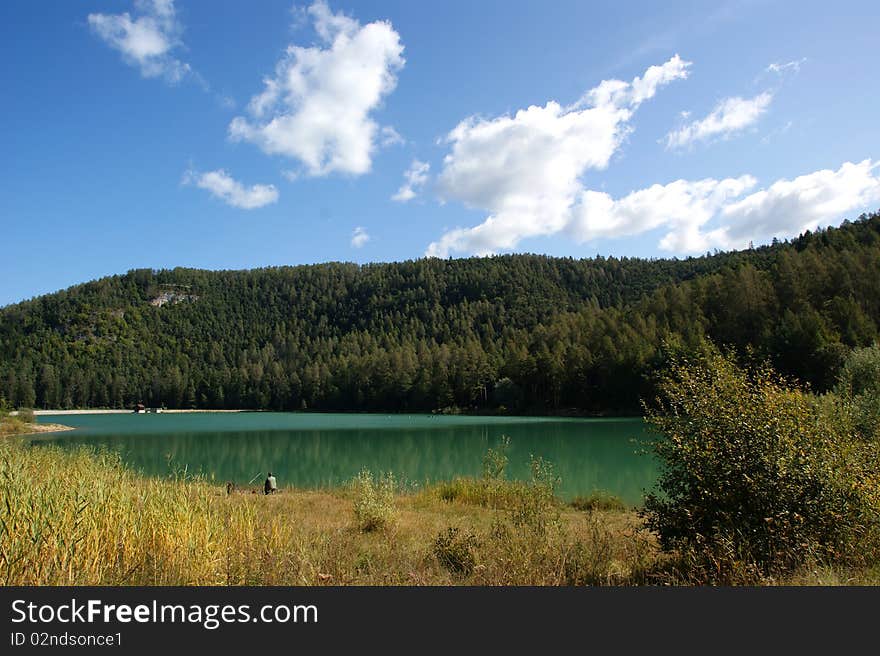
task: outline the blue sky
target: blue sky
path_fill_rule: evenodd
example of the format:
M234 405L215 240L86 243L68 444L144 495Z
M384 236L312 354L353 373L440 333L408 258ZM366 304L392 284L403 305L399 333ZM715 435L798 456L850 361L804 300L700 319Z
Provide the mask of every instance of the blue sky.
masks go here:
M880 56L875 40L880 11L876 2L730 2L724 3L474 2L207 2L159 0L5 3L0 8L0 50L4 63L0 229L5 245L0 263L0 306L136 267L229 269L333 261L369 262L510 252L536 252L567 256L682 256L761 243L880 208L880 138L873 98Z

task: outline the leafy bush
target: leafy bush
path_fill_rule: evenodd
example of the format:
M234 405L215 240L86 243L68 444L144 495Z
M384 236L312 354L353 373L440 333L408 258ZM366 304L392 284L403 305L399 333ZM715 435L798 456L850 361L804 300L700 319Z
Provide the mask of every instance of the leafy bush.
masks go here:
M810 395L792 388L765 364L743 371L731 357L715 353L695 362L677 358L660 381L661 396L647 418L666 438L653 444L662 467L657 491L648 496L643 514L649 528L658 534L661 547L677 553L690 571L706 580L739 582L787 571L811 561L844 563L878 557L878 456L876 444L868 445L829 419Z
M880 346L875 344L870 347L855 349L846 357L839 376L836 391L841 392L845 387L853 396L869 392L880 392Z
M380 478L375 478L369 470L364 469L352 480L352 487L355 493L354 510L355 521L359 529L363 532L369 532L386 527L395 517L394 496L396 485L393 473L382 474Z
M845 404L853 422L853 428L865 439L880 439L880 346L876 345L870 347L855 349L846 357L834 390L835 396Z
M33 409L29 408L22 408L18 410L17 416L19 420L25 423L34 423L35 417Z
M476 562L475 550L479 547L479 540L474 534L462 532L458 527L448 527L446 531L438 534L433 543L433 554L440 564L452 573L464 576L468 576L473 573Z

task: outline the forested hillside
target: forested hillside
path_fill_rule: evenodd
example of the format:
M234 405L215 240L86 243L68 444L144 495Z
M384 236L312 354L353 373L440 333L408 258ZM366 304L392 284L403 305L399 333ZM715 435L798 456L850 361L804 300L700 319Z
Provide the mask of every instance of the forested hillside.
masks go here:
M880 213L841 226L757 249L678 260L596 258L579 260L526 255L450 260L431 259L361 266L343 263L238 271L134 270L0 309L0 396L13 405L31 407L128 407L137 402L171 407L413 411L453 408L516 412L630 412L638 409L639 397L651 393L651 374L661 361L663 343L695 350L705 338L768 358L781 371L822 390L831 384L848 349L876 341L880 322Z

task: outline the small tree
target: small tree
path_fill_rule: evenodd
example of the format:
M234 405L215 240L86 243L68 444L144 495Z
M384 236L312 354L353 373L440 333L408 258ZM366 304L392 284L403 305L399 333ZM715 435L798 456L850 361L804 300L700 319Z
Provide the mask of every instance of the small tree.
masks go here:
M509 460L507 453L510 447L510 438L502 434L499 444L496 448L489 448L484 456L482 461L483 473L483 478L488 481L498 481L504 478L505 473Z
M646 418L664 436L653 446L662 468L657 491L648 496L643 513L649 528L657 533L662 547L685 557L703 576L715 580L727 580L745 571L769 574L793 569L810 560L844 562L877 555L878 503L876 489L876 446L869 450L851 434L839 432L810 395L794 389L765 365L746 371L737 366L732 357L715 353L693 362L677 357L660 381L660 397Z

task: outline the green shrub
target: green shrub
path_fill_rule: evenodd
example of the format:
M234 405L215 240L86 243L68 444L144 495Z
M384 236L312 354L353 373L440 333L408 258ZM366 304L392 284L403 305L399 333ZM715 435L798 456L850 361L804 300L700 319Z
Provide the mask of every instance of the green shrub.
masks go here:
M364 469L352 480L352 487L355 494L354 509L355 520L358 527L362 532L369 532L384 528L394 519L395 511L393 502L396 485L393 474L387 473L376 479L369 470Z
M620 498L608 492L602 491L597 491L587 496L577 496L568 504L577 510L586 511L594 511L598 510L605 511L621 511L626 510L626 506Z
M435 487L439 498L443 501L450 503L457 500L461 495L461 487L456 478L452 481L442 482Z
M854 396L869 392L880 392L880 346L876 345L870 347L854 349L845 359L839 375L836 390L839 394L844 388Z
M493 481L464 477L458 477L450 481L438 483L434 488L438 497L445 502L455 502L470 505L475 505L498 510L510 509L519 504L524 496L531 494L530 485L522 481Z
M747 371L738 367L732 357L715 353L693 362L677 358L660 381L661 396L647 418L666 439L657 440L653 446L662 468L657 490L648 496L643 514L649 528L657 533L662 548L676 553L689 570L707 580L745 582L758 576L771 576L811 562L848 562L878 557L878 457L876 443L871 447L839 427L822 412L812 396L794 389L764 364Z
M454 574L467 576L473 573L476 562L475 552L479 545L479 541L474 534L462 532L458 527L448 527L446 531L438 534L434 541L432 551L434 556L442 566Z
M22 408L18 410L17 416L19 420L25 423L35 423L35 417L33 409L29 408Z
M531 456L530 462L531 480L529 484L520 486L512 497L512 502L509 507L510 519L515 527L525 527L539 534L543 534L549 526L559 522L559 510L555 492L560 480L556 475L552 464L539 457Z
M556 490L560 481L551 464L541 458L532 456L530 462L531 478L529 482L504 480L501 476L508 460L503 450L496 452L490 449L484 460L484 478L478 479L460 477L438 485L436 489L439 498L445 501L478 505L498 510L506 510L513 525L528 527L541 533L550 522L558 522L559 512ZM506 449L508 442L503 442L502 449Z
M880 346L874 345L870 347L854 349L845 359L833 395L843 404L853 423L853 428L865 439L880 440Z

